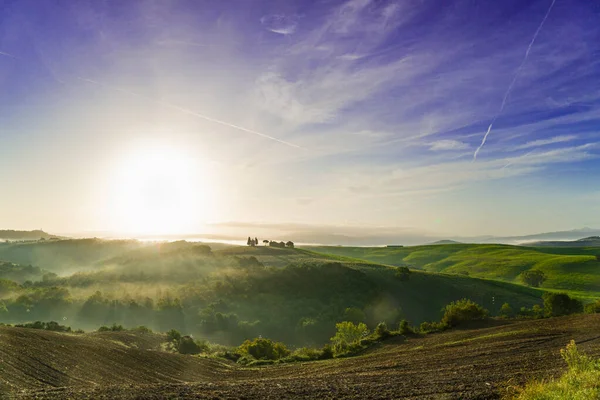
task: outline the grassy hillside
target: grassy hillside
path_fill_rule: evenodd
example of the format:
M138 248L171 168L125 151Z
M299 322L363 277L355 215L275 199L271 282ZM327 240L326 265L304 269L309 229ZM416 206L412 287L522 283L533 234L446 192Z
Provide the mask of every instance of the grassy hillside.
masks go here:
M338 261L350 263L355 262L359 262L364 263L364 260L354 259L350 257L328 254L322 254L300 249L280 248L265 246L258 246L254 247L244 246L232 246L225 249L218 250L214 252L216 255L225 256L248 257L255 257L266 266L283 267L292 264Z
M130 240L73 239L58 240L14 243L0 243L0 260L19 264L36 266L57 273L70 273L79 269L85 269L102 260L119 255L126 251L146 246L142 242Z
M466 276L415 271L406 279L397 275L397 268L339 256L327 256L300 249L283 249L263 247L234 247L213 252L208 246L182 242L125 251L98 264L96 270L52 278L26 285L8 285L0 296L0 322L16 323L67 319L72 327L88 330L115 323L130 327L145 325L162 332L173 328L225 344L238 344L245 339L262 335L291 344L323 344L334 334L335 323L347 319L346 308L355 308L365 315L363 319L371 327L384 320L393 327L403 318L417 324L427 320L439 320L441 308L452 301L467 297L487 307L494 316L505 301L515 309L541 304L541 291L503 282Z
M450 398L471 399L495 399L506 393L507 385L521 385L533 378L539 379L557 376L567 368L558 351L573 338L581 349L591 355L600 355L600 345L597 339L600 322L600 315L583 315L542 320L518 322L511 321L499 326L474 330L457 330L422 337L396 338L386 341L357 357L250 368L214 360L141 349L133 345L136 341L151 341L155 339L124 338L125 333L108 333L100 338L96 335L73 335L14 328L0 328L0 347L3 351L3 371L0 377L0 392L16 398L56 399L69 398L87 399L106 398L114 399L235 398L257 399L270 398L358 398L385 399L402 397L416 399Z
M393 248L324 247L311 247L310 250L320 253L351 257L393 265L404 265L414 268L432 272L441 272L453 274L466 274L470 276L519 283L518 277L521 272L532 269L543 270L548 278L542 288L594 293L600 292L600 262L596 260L596 255L600 253L600 248L534 248L505 245L471 244L449 244Z

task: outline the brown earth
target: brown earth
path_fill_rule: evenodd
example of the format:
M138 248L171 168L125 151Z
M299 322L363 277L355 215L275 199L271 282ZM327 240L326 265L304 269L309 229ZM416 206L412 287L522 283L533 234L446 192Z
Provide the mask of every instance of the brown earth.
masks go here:
M99 334L71 335L17 328L0 327L0 391L6 398L29 399L263 399L331 399L344 398L367 399L496 399L501 397L509 387L522 384L530 379L548 378L560 374L565 366L558 351L574 338L580 349L592 355L600 356L600 315L582 315L533 321L513 322L489 328L453 331L419 338L393 338L356 357L316 362L285 364L256 368L243 368L227 362L162 352L156 348L162 339L159 335L110 332Z

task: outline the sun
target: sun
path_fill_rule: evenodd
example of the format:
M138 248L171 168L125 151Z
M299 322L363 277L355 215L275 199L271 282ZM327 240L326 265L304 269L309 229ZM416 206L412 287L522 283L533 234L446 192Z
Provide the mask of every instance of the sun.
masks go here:
M167 145L154 143L149 145L137 146L124 156L115 172L114 187L111 209L111 214L115 218L113 225L122 232L146 235L176 234L197 232L215 208L213 185L209 169L202 161L192 157L184 150Z

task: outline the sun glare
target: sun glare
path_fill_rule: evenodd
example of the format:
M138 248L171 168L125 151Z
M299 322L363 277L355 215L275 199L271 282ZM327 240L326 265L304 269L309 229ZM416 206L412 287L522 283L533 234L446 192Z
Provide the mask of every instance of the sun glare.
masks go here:
M152 235L198 232L214 208L213 189L209 171L204 163L191 157L183 150L168 146L156 145L137 147L131 153L126 155L116 172L115 186L112 211L115 218L114 224L121 232Z

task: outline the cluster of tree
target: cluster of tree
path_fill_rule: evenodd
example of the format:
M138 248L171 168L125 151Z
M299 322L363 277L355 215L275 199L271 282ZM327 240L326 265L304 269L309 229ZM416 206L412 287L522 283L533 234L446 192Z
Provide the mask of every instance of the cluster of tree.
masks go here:
M61 325L55 321L45 322L40 321L36 321L32 323L18 324L13 325L16 327L45 330L59 332L73 332L70 326ZM78 330L74 333L81 333L84 331Z
M584 311L584 304L579 300L571 297L565 293L559 293L547 292L542 295L543 307L539 305L535 305L531 308L522 307L517 313L508 303L504 303L501 308L499 316L503 318L536 318L555 317L580 313ZM596 303L592 303L585 306L585 311L589 313L594 312L595 304L598 304L598 309L600 312L600 301Z
M283 248L294 248L294 243L291 241L284 242L282 241L279 242L265 239L262 242L264 246L276 247ZM259 242L257 238L254 238L248 237L247 241L247 245L253 247L257 246Z
M532 287L540 287L547 278L544 272L540 270L534 270L530 270L524 271L519 275L520 280L525 284Z
M270 247L287 248L294 248L294 244L292 241L282 242L284 241L279 242L275 241L269 241L269 245Z

